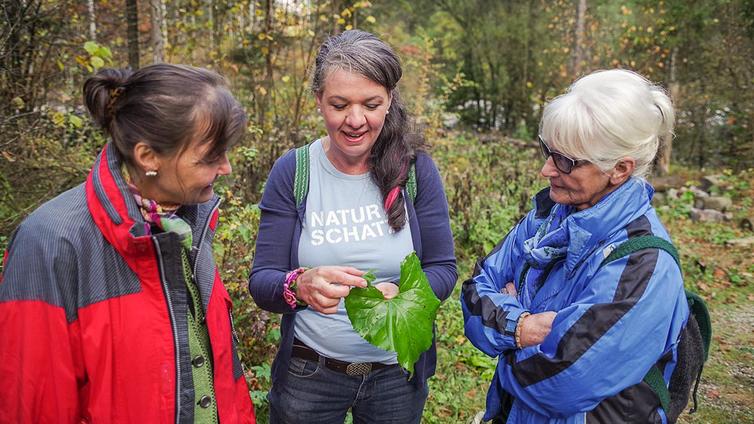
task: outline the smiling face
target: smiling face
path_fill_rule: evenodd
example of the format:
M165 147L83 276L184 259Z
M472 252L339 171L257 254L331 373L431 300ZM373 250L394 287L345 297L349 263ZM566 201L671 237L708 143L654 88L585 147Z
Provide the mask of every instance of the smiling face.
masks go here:
M192 142L184 152L167 158L161 158L162 163L154 187L158 190L154 200L159 203L184 204L196 204L205 202L211 199L213 195L213 185L217 177L230 174L232 169L225 151L216 157L208 157L207 155L211 149L211 143Z
M162 206L185 205L202 203L211 199L213 195L213 185L217 177L230 174L232 170L225 150L219 153L212 152L213 142L208 142L201 136L203 132L199 130L186 148L169 154L159 154L144 142L138 142L134 149L134 159L138 168L136 172L131 174L133 181L144 197L155 201ZM158 171L156 176L145 176L146 171Z
M328 138L325 142L325 150L328 158L336 168L343 172L351 174L365 173L368 169L367 162L371 149L381 133L390 104L391 98L385 87L363 76L343 70L338 69L333 71L326 77L322 93L317 96L317 102L325 122Z

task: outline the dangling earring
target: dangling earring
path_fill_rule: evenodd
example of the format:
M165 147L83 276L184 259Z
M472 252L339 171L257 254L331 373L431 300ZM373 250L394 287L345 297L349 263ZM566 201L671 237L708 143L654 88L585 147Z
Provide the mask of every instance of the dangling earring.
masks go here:
M318 106L317 111L319 113L321 113L321 110Z
M148 177L153 177L158 175L156 174L158 174L156 170L148 170L150 171L146 171L145 174Z

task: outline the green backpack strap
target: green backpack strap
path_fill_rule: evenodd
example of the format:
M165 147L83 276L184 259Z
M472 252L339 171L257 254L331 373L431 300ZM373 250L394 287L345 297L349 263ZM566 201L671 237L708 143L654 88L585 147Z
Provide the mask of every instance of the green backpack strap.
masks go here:
M412 162L410 167L406 184L406 190L413 204L414 200L415 201L417 193L417 182L416 175L415 162Z
M294 181L294 195L297 208L302 205L308 193L309 185L309 168L310 164L309 157L309 144L296 148L295 154L296 156L296 161ZM414 202L417 194L417 182L415 164L416 163L412 162L409 171L406 184L406 190L412 202Z
M296 148L295 154L296 156L296 161L294 181L294 195L297 208L301 206L308 193L309 185L309 168L310 164L309 157L309 144Z
M611 262L643 249L652 248L662 249L671 255L680 269L679 255L675 247L669 241L656 236L648 235L630 238L615 249L604 259L600 265L600 268L610 262Z
M643 380L652 390L658 397L660 404L664 411L670 411L670 394L661 371L656 365L653 365L644 377Z
M681 268L679 257L677 250L671 243L664 239L649 235L631 238L616 248L601 262L600 267L608 263L629 255L642 249L653 248L664 250L672 256L677 265ZM708 357L712 331L710 317L705 302L700 296L686 289L685 294L691 313L698 323L703 342L704 352L704 362ZM643 381L648 384L658 397L662 408L666 411L670 411L670 395L662 374L655 364L645 376Z

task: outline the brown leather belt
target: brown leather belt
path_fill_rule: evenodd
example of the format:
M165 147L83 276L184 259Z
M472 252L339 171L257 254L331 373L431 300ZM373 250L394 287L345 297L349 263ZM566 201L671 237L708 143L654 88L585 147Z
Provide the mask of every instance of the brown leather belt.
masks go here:
M358 376L365 375L372 371L389 367L398 366L398 364L387 364L375 362L351 363L319 355L316 351L307 346L295 338L291 356L307 360L320 362L320 358L326 367L334 371L353 376Z

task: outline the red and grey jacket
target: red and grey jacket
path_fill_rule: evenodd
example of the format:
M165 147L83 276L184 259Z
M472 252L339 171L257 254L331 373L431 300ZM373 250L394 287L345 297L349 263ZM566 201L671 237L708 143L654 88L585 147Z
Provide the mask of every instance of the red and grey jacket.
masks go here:
M97 159L85 183L52 199L27 217L11 238L5 257L4 274L0 280L0 380L4 389L0 401L0 422L37 422L192 423L196 403L189 352L187 322L188 293L181 266L180 243L175 233L148 234L140 213L120 173L121 159L110 143ZM220 423L255 423L253 408L237 351L231 316L232 303L221 281L212 256L212 240L217 223L219 198L203 204L182 207L178 213L192 226L194 245L190 256L195 280L201 296L213 356L215 397Z

